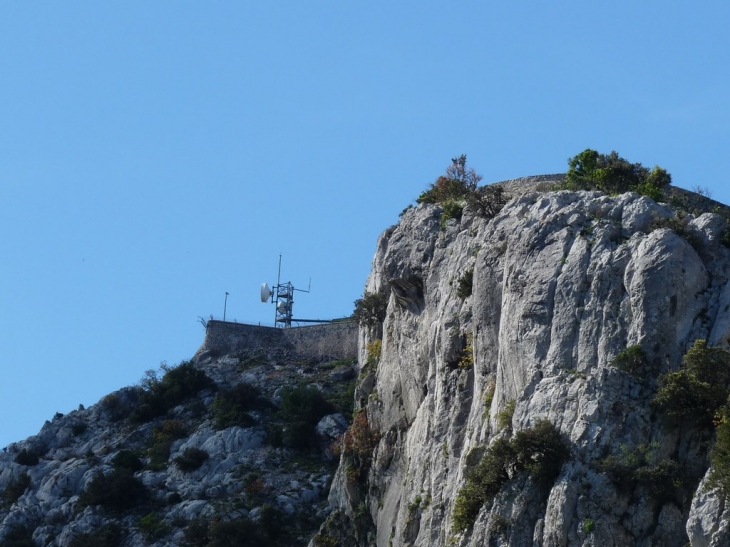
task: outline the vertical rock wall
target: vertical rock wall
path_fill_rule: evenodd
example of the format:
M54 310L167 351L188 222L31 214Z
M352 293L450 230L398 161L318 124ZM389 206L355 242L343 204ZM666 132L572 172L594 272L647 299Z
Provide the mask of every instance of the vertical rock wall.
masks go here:
M357 486L341 465L330 496L336 519L350 518L360 529L349 541L381 547L468 545L554 546L573 545L699 545L720 544L723 505L696 495L693 508L692 496L656 502L638 490L622 491L599 468L598 461L625 448L651 447L658 458L674 459L686 473L687 483L695 490L707 469L711 430L669 431L650 406L659 374L678 369L685 351L699 338L727 349L730 332L730 251L718 243L725 223L708 213L690 222L692 244L669 229L652 229L652 220L673 217L672 209L632 193L612 197L596 192L528 193L514 199L490 222L465 210L462 219L440 227L441 207L423 204L406 212L399 223L381 235L366 290L373 292L385 287L391 296L382 330L382 353L378 363L370 362L358 396L379 438L366 481ZM484 505L473 527L462 534L453 528L453 505L470 467L496 438L511 436L500 413L514 403L510 429L515 432L531 427L540 419L548 419L571 445L571 457L548 492L521 475L510 480L491 504ZM612 361L623 349L639 344L654 369L651 378L636 378L616 369ZM472 295L460 299L456 291L469 270L473 270ZM366 365L365 345L380 333L360 332L360 365ZM462 357L473 354L473 364Z

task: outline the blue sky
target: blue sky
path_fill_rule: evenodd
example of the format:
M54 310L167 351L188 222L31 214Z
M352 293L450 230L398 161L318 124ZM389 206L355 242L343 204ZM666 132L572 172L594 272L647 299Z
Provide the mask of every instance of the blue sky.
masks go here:
M729 104L730 2L485 2L441 2L85 2L4 3L0 8L0 349L0 447L38 432L46 418L94 403L106 393L138 381L146 369L192 357L205 335L196 317L222 316L225 291L230 293L226 318L271 325L274 307L259 303L259 284L275 282L280 252L283 256L282 280L312 291L296 298L296 316L323 318L346 317L363 290L378 235L398 219L398 214L462 152L486 182L565 170L567 158L588 147L670 170L677 186L708 188L715 199L730 204Z

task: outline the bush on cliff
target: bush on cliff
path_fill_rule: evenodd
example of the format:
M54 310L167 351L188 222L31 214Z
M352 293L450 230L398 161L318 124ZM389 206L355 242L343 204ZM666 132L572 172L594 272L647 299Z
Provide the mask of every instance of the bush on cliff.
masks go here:
M461 200L465 199L472 193L476 191L478 183L482 178L474 169L466 167L466 155L462 155L457 158L453 158L451 164L446 169L446 174L438 177L436 181L429 186L417 199L417 203L421 203L442 204L451 200Z
M364 478L371 464L373 452L380 438L379 432L371 428L365 409L361 409L355 414L353 422L344 435L342 448L343 452L343 463L346 467L347 471L347 477L350 482L358 482Z
M255 386L244 381L230 388L219 392L216 396L211 409L215 422L216 429L224 429L234 426L249 427L255 423L249 412L258 408L264 408L268 402L263 398L259 389Z
M659 378L660 388L651 403L672 423L686 423L690 425L703 426L711 424L715 414L725 402L728 396L727 384L730 379L730 353L717 348L708 348L706 340L697 340L684 357L682 367L679 371L666 374Z
M124 512L137 506L148 498L147 488L134 476L131 470L123 468L116 468L111 473L105 474L98 470L78 499L80 509L88 506L97 505L114 512Z
M612 362L613 366L626 373L637 378L643 378L647 372L648 363L645 355L640 345L632 345L619 352Z
M22 525L16 524L8 527L3 540L0 544L0 547L36 547L36 545L32 538L33 534L33 528L29 529Z
M26 466L36 466L39 462L39 457L34 451L30 450L30 451L24 448L17 454L14 460L15 463Z
M102 526L94 532L78 534L72 538L68 545L70 547L119 547L126 533L117 523L109 523Z
M134 423L146 423L154 418L162 415L176 406L194 397L202 390L215 388L215 384L203 371L199 369L190 361L184 361L172 368L164 364L159 369L165 374L159 379L157 371L151 370L147 371L144 379L139 383L143 390L140 397L139 404L131 414L129 419Z
M317 441L315 427L321 418L335 411L331 403L326 400L317 388L303 385L298 386L282 389L279 416L283 420L282 437L283 445L290 448L303 449L315 447Z
M724 407L722 407L715 417L715 421L717 428L716 440L711 452L711 467L710 482L711 486L720 488L724 496L730 496L730 398Z
M556 479L563 465L570 457L570 448L552 424L546 420L539 420L534 427L519 431L512 440L499 439L490 446L477 466L468 472L465 486L460 490L455 502L453 517L454 531L461 532L472 526L482 507L487 503L491 503L507 481L526 471L540 486L547 487Z
M642 488L649 497L658 503L662 504L672 500L682 483L681 475L678 463L674 460L658 458L658 444L639 445L632 449L625 445L620 446L620 452L600 460L597 465L598 471L606 475L617 488L621 492L626 495L631 494L637 486Z
M501 186L492 185L480 187L478 185L482 178L473 168L466 168L466 155L462 155L457 158L453 158L444 175L439 176L417 199L417 203L441 204L443 208L441 219L441 228L444 229L446 221L451 218L461 219L463 206L466 202L475 213L485 218L490 219L497 215L507 202L509 197Z
M621 157L614 150L609 154L600 154L595 150L587 149L568 160L569 168L565 178L564 188L571 190L599 190L609 194L618 194L631 191L647 196L658 202L662 197L664 190L671 182L671 175L663 168L656 166L650 170L639 163L632 163Z
M261 509L258 521L253 521L245 517L232 520L209 519L204 517L199 517L190 521L184 531L185 547L271 547L292 544L286 525L282 524L282 516L279 511L265 504Z
M183 472L190 472L196 470L202 466L204 462L209 459L209 454L207 451L193 447L189 448L186 448L181 455L177 457L173 460L176 466Z
M9 507L19 499L24 494L26 490L31 484L31 480L29 476L26 472L21 472L17 479L12 480L7 484L2 497L3 504L5 507Z
M148 455L150 459L149 468L153 470L160 470L166 468L170 455L170 450L174 441L185 437L189 434L186 427L182 422L175 420L166 420L154 428L151 437L148 450Z
M365 292L362 298L358 299L354 302L355 308L353 313L353 317L361 327L372 327L383 323L385 318L388 300L386 292L381 290L375 293Z

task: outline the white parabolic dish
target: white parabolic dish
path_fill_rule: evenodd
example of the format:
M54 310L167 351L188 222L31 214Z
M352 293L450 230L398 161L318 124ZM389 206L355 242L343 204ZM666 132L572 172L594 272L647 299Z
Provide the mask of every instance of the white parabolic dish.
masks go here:
M260 290L261 300L264 304L265 303L267 302L272 293L267 283L263 283L261 286L261 292Z

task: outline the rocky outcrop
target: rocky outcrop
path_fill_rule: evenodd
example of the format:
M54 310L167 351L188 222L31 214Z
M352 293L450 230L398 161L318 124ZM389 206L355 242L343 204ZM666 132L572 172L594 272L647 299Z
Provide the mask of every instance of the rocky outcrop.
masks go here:
M225 539L247 534L245 545L304 545L330 511L326 499L336 463L330 446L348 425L341 413L321 403L318 412L328 412L319 423L309 423L311 436L298 447L281 438L292 425L280 416L286 390L305 383L335 405L347 407L355 374L353 354L349 359L333 361L298 353L294 356L278 343L270 347L258 343L247 349L238 344L238 352L210 358L199 352L203 361L180 365L207 376L188 374L172 380L146 378L140 385L112 393L90 408L82 408L48 421L37 435L9 446L0 454L0 545L29 545L63 547L74 545L173 546L240 545ZM247 410L234 418L219 412L215 395L244 384L249 386L228 411ZM169 401L171 397L176 401L151 413L141 411L152 403ZM102 475L108 478L101 489L91 486Z
M642 546L725 545L728 540L727 510L720 496L700 485L708 469L712 428L668 428L650 404L660 374L678 369L688 348L700 338L727 350L730 330L730 251L719 243L727 223L712 212L687 220L679 234L666 226L677 226L672 208L633 193L610 197L598 192L532 191L549 189L549 178L508 183L514 197L493 220L481 218L466 208L460 220L450 219L442 227L440 206L422 204L405 212L399 224L386 230L379 239L366 291L387 290L390 298L382 329L360 330L361 384L356 393L377 439L365 480L348 478L346 453L334 481L329 501L336 510L311 545L443 546L456 545L565 546L569 545ZM506 438L548 419L570 446L570 457L548 489L525 474L514 473L491 503L484 504L473 526L461 531L454 526L454 504L469 471L496 439ZM620 484L605 462L637 455L681 469L681 487L662 497L641 484ZM639 378L617 368L615 358L630 346L640 346L652 372ZM366 344L382 336L380 359L367 358ZM336 531L347 527L347 540ZM344 520L358 526L340 526Z

